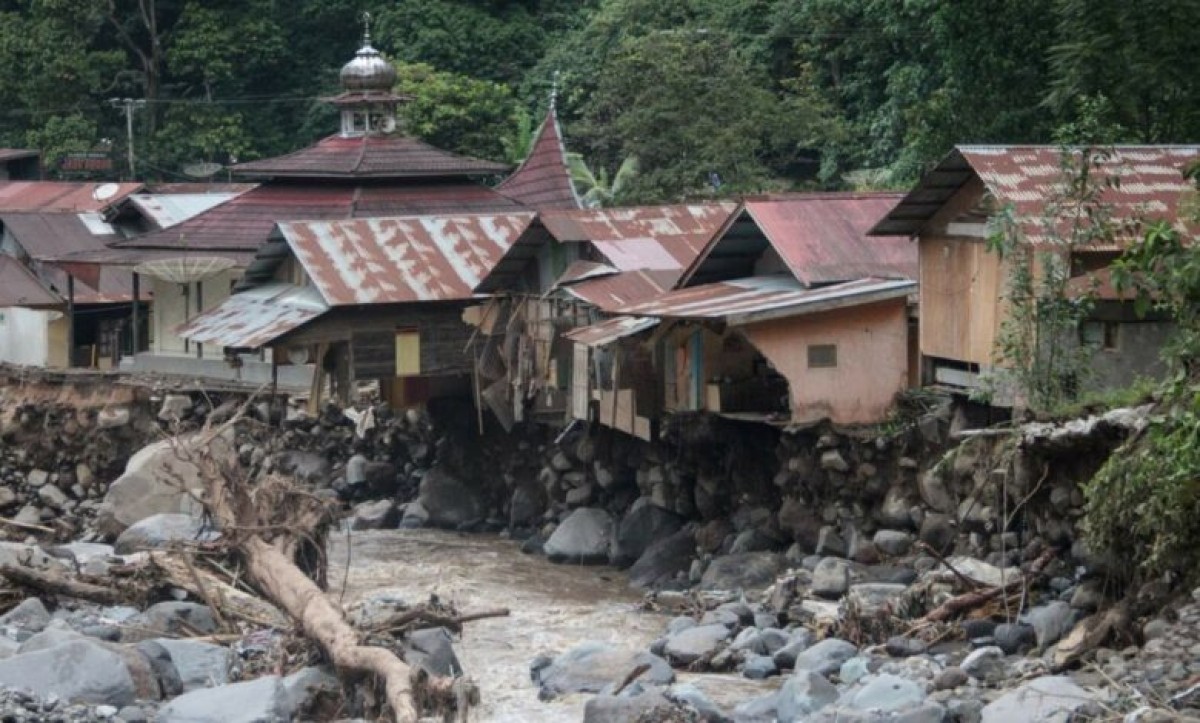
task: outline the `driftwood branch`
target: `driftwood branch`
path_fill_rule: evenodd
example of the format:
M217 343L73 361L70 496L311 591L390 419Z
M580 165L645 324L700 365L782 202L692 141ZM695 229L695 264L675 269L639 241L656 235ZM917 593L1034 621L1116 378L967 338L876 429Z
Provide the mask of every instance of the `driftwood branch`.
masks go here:
M1004 585L981 590L976 590L951 598L920 619L917 624L944 622L968 611L978 608L999 597L1019 590L1028 582L1039 576L1055 555L1055 551L1051 549L1046 551L1033 562L1028 573Z
M114 605L127 603L129 595L114 588L77 581L56 573L42 572L29 567L5 564L0 566L0 575L17 584L49 594L62 595L76 598L105 605Z
M398 632L416 623L445 628L454 633L461 633L463 624L469 622L483 619L508 616L510 611L504 608L454 616L441 614L434 611L422 608L417 608L396 613L381 621L373 627L373 632Z

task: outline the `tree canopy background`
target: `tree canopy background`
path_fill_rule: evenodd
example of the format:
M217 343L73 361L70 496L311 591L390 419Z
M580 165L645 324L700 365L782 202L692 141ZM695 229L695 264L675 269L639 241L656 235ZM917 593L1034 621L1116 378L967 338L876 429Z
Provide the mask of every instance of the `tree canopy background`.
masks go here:
M402 111L407 131L454 151L517 162L558 78L558 106L570 150L579 153L593 172L611 176L632 157L639 171L621 185L616 202L641 202L799 188L903 187L958 143L1050 143L1062 138L1151 143L1200 141L1200 0L972 0L158 0L0 0L0 145L41 148L52 175L63 154L107 146L124 170L125 118L110 98L146 99L134 118L139 177L180 181L183 166L200 161L223 163L285 153L335 131L335 112L319 99L337 92L337 72L359 46L362 11L373 13L373 42L399 65L402 90L418 97Z

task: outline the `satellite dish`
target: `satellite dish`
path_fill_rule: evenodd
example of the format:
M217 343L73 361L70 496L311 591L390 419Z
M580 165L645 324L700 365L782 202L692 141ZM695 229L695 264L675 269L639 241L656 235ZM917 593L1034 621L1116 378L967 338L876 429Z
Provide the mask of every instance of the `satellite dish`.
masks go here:
M182 172L189 177L202 179L211 177L223 169L221 164L206 162L198 162L185 165L182 168Z
M189 283L203 280L235 266L235 261L224 257L202 256L187 256L174 258L158 259L144 262L134 267L136 273L167 282L182 283Z
M94 201L101 202L106 201L116 196L120 190L120 186L115 183L104 183L99 185L94 189L92 195Z
M310 353L308 347L300 346L302 347L289 347L287 351L288 361L293 365L303 365L309 363L310 359Z
M381 130L385 133L393 133L396 129L396 121L394 117L390 116L386 116L382 119L381 126Z

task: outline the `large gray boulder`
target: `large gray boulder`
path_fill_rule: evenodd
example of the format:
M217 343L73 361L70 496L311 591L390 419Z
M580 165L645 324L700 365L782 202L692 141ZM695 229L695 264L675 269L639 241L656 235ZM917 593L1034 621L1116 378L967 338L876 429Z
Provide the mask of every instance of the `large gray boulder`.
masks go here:
M413 631L407 635L404 642L405 660L411 664L421 668L432 676L455 677L463 675L463 670L453 648L451 634L444 628L439 627Z
M703 590L719 590L762 589L774 583L776 577L785 567L784 556L769 552L752 552L720 557L713 560L705 571L699 586Z
M847 641L835 638L828 638L817 643L801 653L795 659L794 666L796 673L813 672L824 676L828 676L839 671L842 664L857 654L857 647Z
M100 531L111 538L116 536L138 521L156 514L169 513L200 515L202 507L195 497L204 487L198 467L185 457L197 454L210 454L219 460L228 458L236 454L230 437L220 436L209 442L207 450L201 448L201 435L193 434L154 443L140 450L129 459L124 474L110 485L98 512L97 524Z
M811 588L812 594L826 598L839 598L848 590L850 582L850 569L848 561L834 557L826 557L821 560L813 571Z
M210 608L201 604L186 602L165 601L154 605L127 620L122 627L122 642L134 642L164 636L176 636L215 633L217 628L215 618Z
M645 664L650 668L637 679L642 684L668 685L674 681L674 672L665 660L648 652L632 651L597 642L586 642L551 660L536 662L531 671L531 676L540 689L539 695L544 699L551 699L558 696L577 692L598 693L614 682L619 682L638 666Z
M608 561L614 533L612 519L608 512L599 508L578 508L571 513L555 530L542 548L551 562L589 564L602 564Z
M207 643L183 639L158 638L153 640L167 651L179 677L184 692L205 688L226 685L229 681L229 673L237 659L231 649Z
M137 696L138 690L122 656L108 649L100 643L84 639L75 639L46 649L22 653L0 661L0 687L31 691L42 697L54 695L71 702L105 704L120 707L131 703Z
M642 590L649 590L668 585L681 573L686 573L696 553L694 536L690 529L682 529L651 544L629 570L630 582L633 587Z
M1047 676L1031 680L1006 693L983 708L981 723L1064 723L1071 718L1073 712L1086 705L1101 700L1098 695L1080 687L1066 676Z
M442 466L436 466L426 472L420 483L418 502L427 514L426 523L431 526L455 529L477 523L485 519L487 512L487 501L482 491L476 486L464 482L452 474Z
M926 695L923 686L911 680L888 674L881 674L868 677L862 681L860 686L845 693L840 702L854 709L888 712L904 710L917 707L925 701Z
M779 692L776 705L778 721L782 723L798 723L807 719L809 715L833 703L838 697L838 689L821 674L810 671L799 671L787 679Z
M163 513L149 516L132 524L119 535L114 544L114 549L117 554L125 555L144 550L160 549L181 542L203 542L215 540L219 537L219 533L206 526L204 520L192 515L173 513Z
M690 627L668 637L664 651L667 658L675 666L686 666L700 659L713 656L731 636L730 628L722 624L709 624Z
M668 720L675 707L663 694L657 691L647 691L635 696L620 697L609 695L601 695L588 700L584 709L583 723L626 723L643 720Z
M627 567L639 559L652 544L673 534L683 526L684 520L677 515L654 504L649 497L642 497L635 501L628 512L617 526L616 537L612 552L612 563L619 567Z
M292 719L293 708L291 699L281 677L271 675L248 681L211 688L197 689L175 698L160 709L156 718L156 723L281 723Z

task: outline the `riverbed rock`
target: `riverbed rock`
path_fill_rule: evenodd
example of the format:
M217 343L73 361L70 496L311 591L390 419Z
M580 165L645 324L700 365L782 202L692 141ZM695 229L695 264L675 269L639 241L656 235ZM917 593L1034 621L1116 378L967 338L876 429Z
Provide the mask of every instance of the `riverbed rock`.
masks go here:
M798 671L785 682L778 693L777 714L779 723L799 723L812 714L833 703L838 697L838 689L823 676L811 671Z
M427 515L427 524L437 527L456 529L478 523L485 519L487 514L487 501L483 493L477 486L464 482L442 466L435 466L427 471L421 479L418 501Z
M865 582L851 585L846 596L846 602L855 606L860 614L867 617L874 617L886 608L894 606L898 600L904 596L908 589L907 585L900 583L889 583Z
M1074 711L1100 699L1098 695L1080 687L1066 676L1045 676L1028 681L1006 693L983 708L981 715L981 723L1065 723Z
M648 548L629 570L630 586L642 590L650 590L665 586L675 580L677 575L688 570L695 556L695 543L691 529L682 529L669 536L652 543Z
M597 693L615 681L621 681L633 670L644 663L650 668L637 679L645 685L668 685L674 681L675 675L669 664L663 659L648 652L632 651L599 642L586 642L550 660L541 659L535 662L531 670L532 681L539 686L539 696L544 700L567 694L580 692Z
M519 484L514 491L509 504L509 527L515 529L521 529L535 526L541 519L545 511L546 501L544 487L534 484Z
M203 508L195 496L204 488L198 466L186 459L187 455L210 454L219 460L234 456L236 452L231 441L233 435L222 435L211 440L206 451L200 448L202 439L198 433L160 441L147 446L130 457L123 474L109 486L97 515L97 526L102 533L113 538L138 521L157 514L183 514L199 516Z
M39 598L32 597L24 600L11 610L0 617L0 629L15 628L30 633L35 633L45 629L52 618Z
M664 649L667 660L677 667L683 667L703 658L711 658L730 637L730 628L722 624L707 624L692 627L670 636Z
M163 636L175 636L197 634L210 634L216 632L216 623L212 610L205 605L189 602L168 601L155 604L126 621L122 629L122 640L126 642L136 642L141 640Z
M821 560L813 571L811 589L813 594L822 597L834 599L839 598L848 590L850 582L850 574L849 563L845 560L834 557L826 557Z
M571 513L554 531L543 547L544 552L552 562L580 564L602 564L608 561L614 533L612 518L606 510L599 508L578 508Z
M986 646L973 651L964 658L959 667L967 674L973 678L983 681L993 680L1003 675L1005 671L1004 653L1002 649L996 646Z
M876 532L872 541L876 548L886 555L895 557L907 554L912 546L913 540L912 535L906 532L897 530L881 529Z
M915 707L924 702L926 696L923 686L909 679L889 674L880 674L864 678L856 689L851 690L841 697L838 703L858 710L888 712L898 711Z
M625 697L626 696L599 695L588 700L585 705L583 723L628 723L632 721L668 720L675 707L663 694L657 691L647 691L638 695Z
M158 638L152 640L166 650L177 672L184 692L204 688L221 686L228 683L230 672L237 658L231 649L203 642L184 639Z
M291 720L293 711L291 699L281 677L272 674L251 680L212 688L198 689L175 698L161 708L155 719L157 723L262 723Z
M1033 648L1037 642L1037 638L1035 630L1032 626L1021 623L1004 623L996 626L992 633L992 637L997 647L1001 648L1008 655L1023 653Z
M616 536L612 552L612 564L619 567L626 567L636 562L653 543L673 534L683 526L683 519L677 515L656 505L647 497L640 497L633 504L617 526Z
M219 534L207 526L204 520L198 517L186 514L170 513L153 514L134 523L121 533L114 544L114 551L118 554L130 554L138 551L160 549L181 542L205 542L217 539Z
M453 648L453 640L449 632L444 628L439 627L412 631L406 635L404 642L405 659L409 664L418 666L433 676L458 677L464 672Z
M857 653L857 647L847 641L835 638L828 638L819 642L797 655L793 666L797 674L804 672L812 672L824 676L829 676L838 671L843 663Z
M397 524L399 516L395 502L391 499L383 499L374 501L364 502L356 506L351 514L349 523L352 530L386 529L393 527Z
M121 656L105 647L101 643L79 638L46 649L22 653L0 661L0 687L32 691L42 696L55 695L68 701L122 706L133 702L137 694L134 681Z
M1025 616L1025 622L1034 627L1038 648L1044 650L1071 630L1075 621L1074 611L1067 602L1059 601L1054 601L1046 605L1031 608Z
M770 552L753 552L734 555L727 555L714 559L705 571L699 586L703 590L729 590L762 589L773 583L777 575L783 570L785 562L783 556Z

